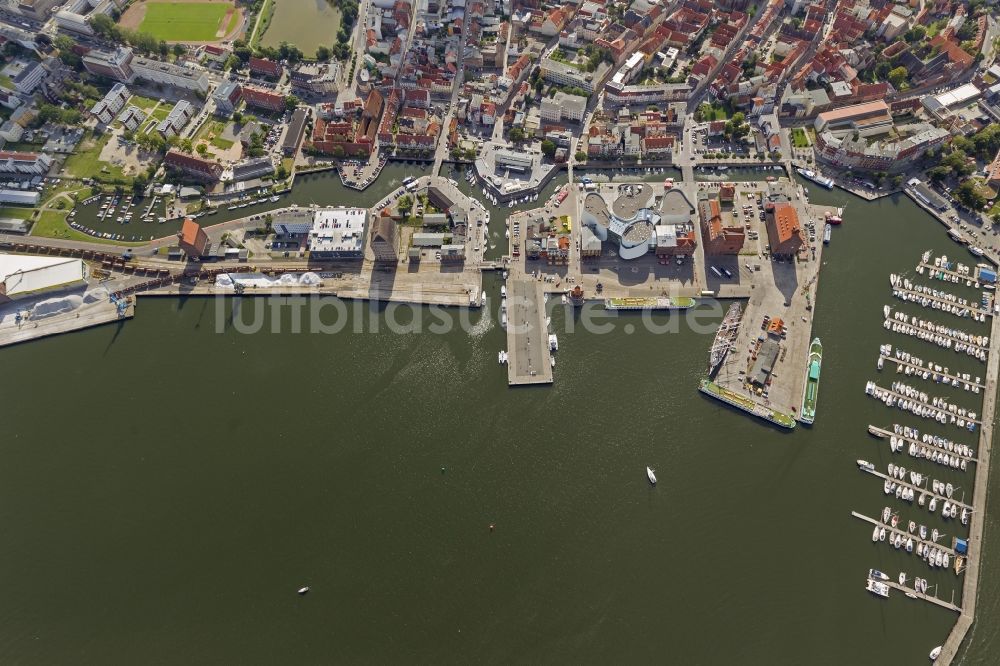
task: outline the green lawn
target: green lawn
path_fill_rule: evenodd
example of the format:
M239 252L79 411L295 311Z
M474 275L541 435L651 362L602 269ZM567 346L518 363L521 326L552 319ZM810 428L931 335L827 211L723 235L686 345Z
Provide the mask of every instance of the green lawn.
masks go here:
M34 208L26 207L15 207L10 206L6 207L0 207L0 218L30 219L35 210Z
M797 127L792 129L792 138L793 146L797 148L807 148L809 144L808 138L804 129L800 127Z
M36 222L31 232L31 236L38 237L56 238L87 242L123 245L141 245L144 243L133 243L99 238L85 234L69 227L67 223L67 212L59 211L44 211Z
M158 102L158 100L136 95L133 95L130 99L128 103L137 107L147 112L155 106Z
M111 135L105 134L96 138L89 134L79 143L76 151L68 157L64 165L67 174L80 178L94 178L98 180L126 180L121 167L103 162L99 158L101 152Z
M174 42L214 41L221 21L232 5L226 2L200 3L178 2L151 2L146 4L146 13L138 31L149 33L159 39Z
M209 142L214 146L223 150L227 150L234 145L234 141L229 140L216 136Z

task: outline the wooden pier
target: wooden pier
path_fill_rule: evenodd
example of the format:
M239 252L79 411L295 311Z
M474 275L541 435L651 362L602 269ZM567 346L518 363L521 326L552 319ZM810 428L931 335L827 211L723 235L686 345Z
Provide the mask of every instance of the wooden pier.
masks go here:
M934 376L945 377L952 381L956 381L960 383L984 389L986 385L978 383L973 380L966 380L956 376L943 372L939 372L927 367L918 365L890 355L880 354L880 357L883 358L885 363L893 363L910 367L922 374L924 372L929 372L932 376L928 381L935 381ZM914 376L918 373L913 374L907 376ZM957 388L964 388L961 385ZM955 384L950 385L955 386Z
M893 296L908 303L915 303L922 305L916 301L903 299L898 295L901 293L906 294L916 299L925 299L950 306L967 309L970 313L974 312L980 314L984 314L988 316L993 316L991 311L983 308L980 304L963 303L943 298L898 286L893 288ZM941 312L962 318L969 318L949 311L936 308L931 308L936 311Z
M897 324L908 327L914 331L928 333L932 335L939 336L950 340L954 342L963 344L981 351L989 352L989 348L970 341L966 341L946 333L940 333L934 330L921 327L915 324L890 318L883 320L892 324ZM909 332L899 331L900 334L915 336Z
M929 448L950 456L955 456L968 462L977 463L978 461L975 457L963 455L957 452L948 450L932 443L926 443L916 439L900 434L896 434L895 432L872 425L868 426L870 433L884 439L891 437L895 437L909 443L913 443L919 446Z
M899 534L904 540L912 538L916 544L922 544L926 547L936 548L946 553L953 558L959 555L952 548L929 540L922 539L916 534L908 532L906 528L894 527L875 518L868 517L856 511L852 511L852 516L865 521L880 528L885 528L889 535ZM902 546L899 550L907 552ZM911 554L916 555L916 549ZM901 525L903 519L900 518ZM948 536L943 534L939 536Z
M947 501L958 506L961 509L968 509L972 511L974 516L976 510L974 507L959 500L935 493L934 491L890 476L877 470L870 470L858 467L861 470L885 480L887 479L902 486L908 487L919 493L923 493L929 497L933 497L941 501Z

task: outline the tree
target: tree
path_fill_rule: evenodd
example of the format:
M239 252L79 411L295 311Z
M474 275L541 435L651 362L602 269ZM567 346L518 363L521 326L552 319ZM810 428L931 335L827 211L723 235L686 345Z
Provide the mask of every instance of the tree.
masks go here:
M196 148L196 150L200 156L205 157L208 155L208 150L207 146L203 143L199 143Z
M166 57L169 52L169 47L165 40L160 40L157 46L157 50L162 57Z
M184 45L178 43L173 45L172 50L173 55L178 58L184 55L187 51Z
M299 99L294 95L289 95L285 97L286 109L293 110L298 107L299 103Z
M908 70L904 67L900 66L890 70L888 74L888 80L896 89L900 89L904 87L908 87Z
M586 152L582 151L577 151L574 156L576 162L585 162L588 156Z
M541 150L543 154L548 157L554 156L557 148L556 144L548 139L544 139L541 144Z
M955 199L956 199L971 209L976 210L982 210L986 203L986 199L980 194L978 186L974 179L967 179L960 184L952 193Z
M397 203L397 208L404 219L409 217L409 215L413 207L413 200L411 196L407 194L400 198Z
M519 142L523 141L524 137L524 133L522 129L518 127L512 127L509 132L509 139L514 142Z
M316 50L315 59L318 61L329 61L333 53L329 47L320 45Z

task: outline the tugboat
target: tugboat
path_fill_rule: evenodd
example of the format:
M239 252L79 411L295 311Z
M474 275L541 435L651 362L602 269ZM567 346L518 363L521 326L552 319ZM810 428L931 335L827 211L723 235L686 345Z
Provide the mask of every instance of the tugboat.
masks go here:
M815 417L822 358L822 344L818 337L812 341L808 359L806 383L802 403L800 421L806 424L813 424Z

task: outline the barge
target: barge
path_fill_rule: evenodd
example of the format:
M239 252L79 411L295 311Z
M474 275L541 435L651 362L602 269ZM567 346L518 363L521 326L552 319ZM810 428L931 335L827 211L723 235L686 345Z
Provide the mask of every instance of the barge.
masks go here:
M696 306L695 299L688 297L675 297L671 298L657 297L624 297L622 298L611 298L605 299L605 309L610 310L672 310L687 309Z

